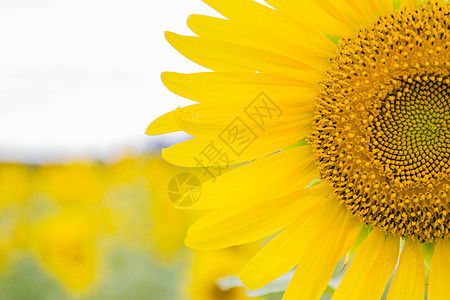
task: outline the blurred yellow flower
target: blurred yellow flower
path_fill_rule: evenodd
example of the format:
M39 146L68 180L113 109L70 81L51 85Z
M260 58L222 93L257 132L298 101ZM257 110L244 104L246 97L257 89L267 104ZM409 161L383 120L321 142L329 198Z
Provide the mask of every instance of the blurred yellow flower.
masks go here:
M100 165L96 165L92 163L73 163L68 165L51 165L43 167L40 171L38 180L40 189L44 191L50 197L62 205L75 206L86 205L90 205L101 202L106 182L104 179L106 172Z
M201 170L192 169L183 169L172 165L166 162L159 157L152 157L146 163L143 172L151 192L151 208L149 216L153 221L153 228L152 233L154 236L157 248L160 253L170 254L184 246L184 240L188 228L198 216L198 213L193 213L187 214L174 208L173 204L168 196L168 184L174 177L183 172L188 172L200 178L201 178Z
M26 165L18 164L2 164L0 170L0 208L12 203L19 203L23 201L27 200L33 191L33 189L30 169Z
M7 279L15 267L20 275L21 263L35 261L44 272L41 279L49 277L55 291L63 286L62 296L91 299L114 279L121 267L127 268L126 264L143 263L136 271L143 273L137 276L151 275L158 279L163 271L167 279L173 278L178 273L188 277L191 283L187 297L195 299L216 299L211 297L223 297L218 299L248 299L241 287L226 291L221 290L216 281L227 275L235 275L246 259L256 251L257 246L237 247L228 250L196 253L184 246L183 242L188 228L201 213L196 212L188 213L175 209L168 193L168 183L182 173L190 174L201 182L206 180L203 168L180 168L165 162L159 155L144 154L123 158L111 163L82 162L69 164L29 166L22 164L0 164L0 171L6 179L2 182L4 204L0 206L0 284L9 284ZM167 287L161 287L161 292L173 286L181 290L184 279L177 284L164 281ZM127 284L139 286L139 281L130 274L124 274L129 276ZM191 264L190 257L195 256L193 268L184 269ZM166 295L181 294L174 290ZM34 280L30 285L43 283ZM117 285L118 290L128 288ZM142 285L141 289L147 291L147 287ZM44 297L44 292L35 297ZM169 297L157 299L173 300ZM148 265L150 270L142 270Z
M59 214L49 218L40 223L35 229L34 248L40 257L42 262L45 267L65 284L69 289L76 290L81 290L86 289L95 278L98 261L98 255L96 247L97 237L99 230L99 224L95 217L84 211L72 211L63 211Z

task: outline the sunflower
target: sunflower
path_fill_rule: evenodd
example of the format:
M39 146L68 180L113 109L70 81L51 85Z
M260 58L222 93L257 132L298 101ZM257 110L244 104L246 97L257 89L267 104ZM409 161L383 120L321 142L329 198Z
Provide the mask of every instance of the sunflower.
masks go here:
M284 299L319 299L326 288L336 265L344 256L353 255L349 266L332 299L380 299L392 277L387 299L424 299L427 285L428 300L446 299L447 283L450 278L449 206L450 180L449 154L450 122L450 5L447 1L387 0L266 0L267 5L248 0L204 0L226 18L192 15L187 24L197 36L182 36L167 32L166 38L181 54L212 71L192 74L163 73L162 80L170 91L199 103L178 109L156 119L146 132L155 135L183 130L195 138L163 150L164 159L174 164L187 167L200 167L212 174L211 180L203 184L201 198L189 208L212 210L190 228L186 242L188 246L198 249L224 248L274 236L248 263L239 274L248 289L257 289L296 267L294 275L284 295ZM226 173L220 171L239 165Z
M93 215L86 211L72 211L64 210L60 214L54 215L40 222L36 228L34 234L33 249L39 257L43 267L60 279L68 289L68 291L77 292L87 292L97 275L98 263L96 240L99 230L98 222Z

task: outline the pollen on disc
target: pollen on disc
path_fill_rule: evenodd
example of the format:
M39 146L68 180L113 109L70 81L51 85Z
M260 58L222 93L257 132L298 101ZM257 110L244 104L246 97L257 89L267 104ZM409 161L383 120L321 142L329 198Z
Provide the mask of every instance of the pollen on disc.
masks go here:
M331 66L321 84L321 93L317 100L313 134L309 139L315 151L315 159L320 170L322 179L328 182L339 202L363 222L391 234L429 242L448 237L450 226L449 210L450 202L450 24L449 3L442 1L428 1L416 9L401 8L389 16L380 17L377 22L362 30L354 37L340 41L338 55L331 60Z

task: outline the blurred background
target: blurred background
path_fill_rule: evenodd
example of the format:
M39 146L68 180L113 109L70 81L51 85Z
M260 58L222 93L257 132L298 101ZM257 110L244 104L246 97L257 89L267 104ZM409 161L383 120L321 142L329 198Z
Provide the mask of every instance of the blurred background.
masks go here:
M189 34L185 21L190 13L218 15L199 0L77 0L0 0L0 300L126 299L131 300L156 299L160 300L189 299L213 300L256 299L280 299L279 288L276 284L268 291L245 292L235 275L260 246L256 244L215 251L191 251L183 245L186 230L200 214L173 209L168 192L178 193L177 187L169 189L169 183L182 174L190 174L201 182L208 179L202 170L184 169L169 165L160 158L160 148L190 138L180 133L157 137L145 136L145 129L155 117L190 102L170 93L160 82L160 72L165 71L194 72L202 69L181 56L165 42L163 32L167 30Z

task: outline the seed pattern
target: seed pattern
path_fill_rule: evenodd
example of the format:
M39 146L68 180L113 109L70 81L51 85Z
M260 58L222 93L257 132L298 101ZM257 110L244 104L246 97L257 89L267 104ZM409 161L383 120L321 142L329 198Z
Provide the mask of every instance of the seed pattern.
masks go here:
M380 160L376 167L383 175L388 177L395 185L403 189L419 187L425 187L429 184L434 186L448 176L449 168L450 144L447 146L447 139L450 143L450 104L449 85L440 77L428 76L423 79L419 77L413 79L409 78L402 86L400 90L395 91L385 99L377 114L372 117L373 121L371 125L366 128L367 135L371 137L372 145L370 149L372 160Z
M354 37L340 41L338 54L331 61L331 65L321 85L321 93L317 100L313 132L309 139L315 152L315 158L323 180L329 183L338 200L342 204L364 223L381 229L390 234L407 237L424 242L431 242L450 236L450 219L448 215L450 204L450 71L450 4L441 0L423 2L420 7L413 10L404 7L387 16L383 16L374 24L358 32Z

